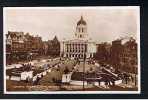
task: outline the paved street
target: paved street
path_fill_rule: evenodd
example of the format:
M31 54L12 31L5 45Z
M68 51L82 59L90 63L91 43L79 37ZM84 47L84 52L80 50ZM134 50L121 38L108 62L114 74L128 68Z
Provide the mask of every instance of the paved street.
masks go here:
M54 85L56 84L50 83L49 83L45 85L46 84L42 85L38 85L34 86L29 84L27 86L22 84L24 84L23 82L19 83L21 82L17 82L11 81L12 82L8 81L10 82L7 81L8 84L9 82L9 87L7 83L7 90L10 91L15 91L13 90L18 91L26 91L24 90L29 91L27 90L34 91L40 91L38 90L45 91L55 91L60 90L60 91L64 90L69 91L83 91L83 87L78 85L62 85L61 87ZM95 86L89 85L90 86L85 86L85 91L136 91L137 89L137 87L130 88L128 87L124 88L120 86L116 86L108 88L103 87L99 86ZM13 88L12 86L13 84Z
M66 84L68 85L61 83L59 84L55 83L53 79L60 80L62 79L62 76L64 73L65 68L68 68L69 72L70 71L74 70L74 67L78 70L76 71L83 72L83 62L80 62L80 64L77 64L74 66L75 62L74 60L66 60L60 61L59 59L48 61L47 59L43 59L39 61L41 62L37 62L36 60L33 61L34 65L34 66L38 67L44 65L44 64L48 64L53 67L50 67L51 71L52 72L49 72L44 76L40 79L37 85L33 85L32 83L27 83L22 81L18 82L13 81L9 80L7 80L7 89L10 91L14 90L18 91L25 90L42 90L46 91L59 90L74 90L72 91L79 90L83 90L83 89L82 85L72 85ZM133 91L133 90L137 90L137 87L135 87L133 82L130 81L127 85L124 83L114 86L107 86L109 87L96 85L94 86L93 84L87 85L85 86L85 90L94 91L92 90L101 91L107 91L111 90L115 91L120 90L124 91L128 90ZM96 66L93 64L91 64L85 63L85 72L89 71L92 67L93 70L96 70ZM57 64L56 66L54 65Z
M85 63L85 72L89 70L90 70L90 68L96 69L95 68L97 67L93 64L91 64ZM80 64L77 64L76 67L79 71L79 72L83 72L84 62L80 62Z

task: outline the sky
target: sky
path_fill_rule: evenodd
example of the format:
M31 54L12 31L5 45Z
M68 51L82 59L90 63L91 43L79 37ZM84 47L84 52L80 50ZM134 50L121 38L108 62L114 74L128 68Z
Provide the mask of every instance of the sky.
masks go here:
M135 9L135 7L131 8L131 7L83 7L76 7L72 8L68 7L61 8L41 7L42 8L36 7L25 7L27 8L21 7L23 8L15 7L17 8L7 7L9 8L4 8L4 31L5 35L8 31L15 31L27 33L27 32L31 34L32 35L37 36L35 35L41 36L43 41L46 41L54 38L55 34L57 36L60 41L64 39L72 39L76 30L76 26L78 21L79 21L81 16L83 16L83 19L86 21L87 25L87 32L90 38L91 38L96 41L101 42L106 42L110 41L126 36L131 36L135 38L136 40L138 32L137 29L139 28L137 27L139 22L138 22L137 18L139 18L139 10Z

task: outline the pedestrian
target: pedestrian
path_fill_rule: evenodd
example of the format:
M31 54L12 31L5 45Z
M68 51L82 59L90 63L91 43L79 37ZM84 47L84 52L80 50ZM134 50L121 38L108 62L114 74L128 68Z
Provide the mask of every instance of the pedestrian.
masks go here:
M43 73L41 76L42 79L43 75Z
M115 82L116 81L112 80L112 86L115 86Z
M108 84L107 80L105 80L105 84L106 88L108 88Z
M36 83L37 86L39 84L39 80L40 80L39 76L37 76Z
M110 84L110 80L107 80L107 81L108 86L112 85Z
M131 74L131 79L133 83L134 81L134 79L132 75Z
M128 78L129 77L125 76L125 84L129 83L128 82Z
M101 80L99 78L98 83L99 87L100 86Z
M54 82L55 84L55 80L56 81L54 77L52 79L53 84Z

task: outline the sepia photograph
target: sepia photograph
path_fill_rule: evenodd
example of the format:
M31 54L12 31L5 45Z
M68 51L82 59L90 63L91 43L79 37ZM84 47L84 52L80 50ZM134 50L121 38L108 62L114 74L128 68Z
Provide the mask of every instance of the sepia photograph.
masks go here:
M87 7L3 7L3 22L4 30L3 28L4 62L4 74L4 93L7 94L74 94L139 94L141 91L141 87L140 68L141 70L140 61L140 6L99 6L93 7L89 6Z

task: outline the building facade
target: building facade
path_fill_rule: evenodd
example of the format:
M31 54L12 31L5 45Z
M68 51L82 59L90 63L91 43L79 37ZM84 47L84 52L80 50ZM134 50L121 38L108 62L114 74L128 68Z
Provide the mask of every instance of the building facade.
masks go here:
M123 48L124 46L123 51L121 57L121 63L122 61L121 65L123 70L133 73L137 73L138 67L137 68L138 62L137 48L137 44L135 39L131 38L125 43L124 42Z
M22 59L23 58L23 54L25 54L26 50L25 52L25 48L24 45L25 47L24 42L24 33L22 32L11 32L9 30L7 35L6 33L6 62L9 63L12 61L17 60L21 58Z
M53 39L54 40L49 40L47 41L48 47L47 54L51 56L60 56L60 43L56 35Z
M37 36L33 36L28 33L26 33L24 37L26 38L24 40L25 44L25 48L28 53L35 53L39 55L43 54L42 53L42 47L43 49L42 45L43 47L43 42L41 37Z
M106 42L102 42L104 43L96 44L97 48L97 51L95 55L95 59L99 61L101 63L109 63L110 59L110 54L111 44L110 44Z
M121 61L121 57L123 50L124 49L122 44L122 40L118 39L113 41L112 42L112 46L110 52L110 57L111 57L110 61L111 65L115 67L116 69L120 69Z
M9 45L11 46L11 52L15 53L18 52L23 52L24 50L24 33L22 32L10 32L9 30L7 35L6 33L6 46ZM6 49L7 49L7 48L6 47Z
M41 37L37 36L36 37L29 34L30 33L24 34L24 32L18 32L8 31L8 34L6 34L6 59L7 63L11 63L22 60L26 60L31 57L33 53L36 53L37 55L42 54L43 50L42 47L43 49L42 45L43 47L42 43L43 44Z
M128 39L125 43L121 43L124 41L122 39L113 41L112 44L111 50L110 53L110 61L111 65L118 69L128 72L133 73L137 73L137 68L138 64L137 60L138 62L137 55L137 44L135 39L132 38Z
M96 43L90 39L89 39L87 31L87 24L85 20L84 20L82 16L81 15L81 19L77 22L76 31L74 35L75 35L74 38L75 39L69 40L65 40L60 43L60 54L62 57L75 58L84 58L85 55L86 57L87 58L92 58L94 57L94 53L96 53Z

